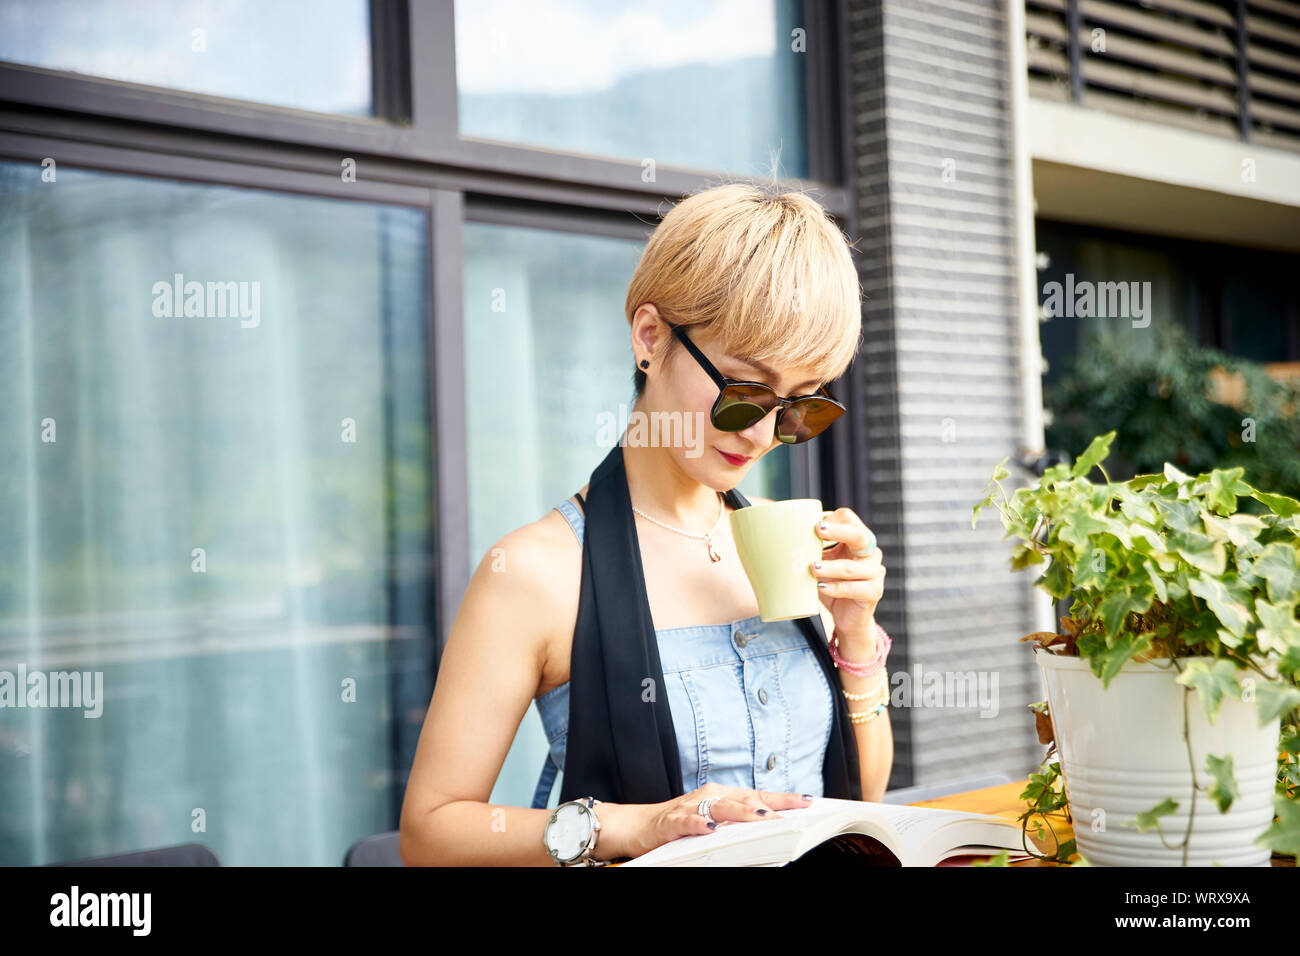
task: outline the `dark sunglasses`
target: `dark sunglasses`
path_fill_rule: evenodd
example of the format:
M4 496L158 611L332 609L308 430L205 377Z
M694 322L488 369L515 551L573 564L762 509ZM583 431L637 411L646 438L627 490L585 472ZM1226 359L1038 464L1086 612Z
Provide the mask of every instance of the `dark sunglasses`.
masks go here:
M817 394L782 398L771 387L763 383L740 381L723 376L688 337L683 327L667 322L673 333L718 386L721 391L711 410L711 419L715 427L722 431L732 432L744 430L762 419L774 409L779 407L776 423L776 436L782 442L791 444L804 442L819 434L846 411L846 407L831 396L825 386L820 387Z

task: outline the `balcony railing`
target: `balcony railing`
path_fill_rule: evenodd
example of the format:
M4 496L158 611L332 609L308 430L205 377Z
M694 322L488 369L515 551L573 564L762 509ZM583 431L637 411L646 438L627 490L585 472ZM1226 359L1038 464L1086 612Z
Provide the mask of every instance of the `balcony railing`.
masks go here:
M1031 93L1036 96L1064 100L1152 120L1173 123L1257 143L1300 151L1300 2L1292 0L1026 0L1026 26Z

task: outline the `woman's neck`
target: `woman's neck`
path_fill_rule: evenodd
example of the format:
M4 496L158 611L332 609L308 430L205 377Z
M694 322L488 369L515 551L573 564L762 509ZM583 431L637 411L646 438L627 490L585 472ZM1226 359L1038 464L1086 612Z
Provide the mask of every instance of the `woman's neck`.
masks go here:
M681 470L670 449L663 446L634 444L622 446L624 465L632 505L659 520L685 530L702 532L713 526L719 515L718 491L701 483Z

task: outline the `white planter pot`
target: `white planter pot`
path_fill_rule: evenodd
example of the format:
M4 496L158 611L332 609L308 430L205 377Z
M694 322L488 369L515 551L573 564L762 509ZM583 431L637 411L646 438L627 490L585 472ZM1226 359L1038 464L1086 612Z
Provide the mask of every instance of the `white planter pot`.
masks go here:
M1184 729L1183 686L1176 683L1177 671L1167 662L1127 662L1105 690L1084 659L1057 655L1036 647L1035 655L1047 686L1048 703L1079 853L1091 864L1106 866L1180 866L1193 789ZM1225 698L1215 724L1207 722L1198 691L1192 690L1188 701L1187 724L1197 781L1207 790L1214 780L1205 771L1206 754L1231 755L1240 794L1225 815L1203 790L1197 791L1187 865L1268 866L1271 851L1252 842L1271 825L1280 720L1258 727L1256 702ZM1154 828L1140 834L1132 824L1138 813L1150 810L1168 797L1179 803L1175 813L1158 818L1168 849Z

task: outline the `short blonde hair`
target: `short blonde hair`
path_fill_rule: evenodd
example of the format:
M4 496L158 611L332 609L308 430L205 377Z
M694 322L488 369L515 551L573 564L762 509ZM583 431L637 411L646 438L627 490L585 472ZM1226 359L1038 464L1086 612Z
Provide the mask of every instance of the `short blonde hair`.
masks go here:
M779 193L753 183L735 182L703 190L677 203L662 219L646 245L629 286L624 309L630 324L639 306L652 302L664 319L680 326L709 328L727 354L741 360L757 360L777 367L808 367L824 384L841 376L857 354L861 337L861 286L845 234L814 198L800 192ZM633 376L638 397L643 391L646 374L638 368ZM662 357L677 343L670 337Z

